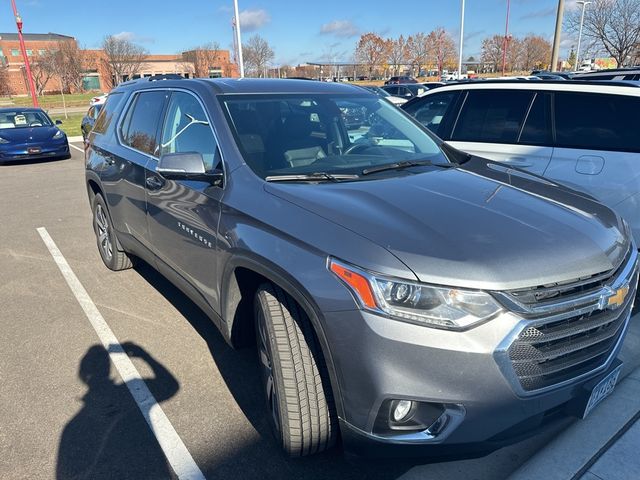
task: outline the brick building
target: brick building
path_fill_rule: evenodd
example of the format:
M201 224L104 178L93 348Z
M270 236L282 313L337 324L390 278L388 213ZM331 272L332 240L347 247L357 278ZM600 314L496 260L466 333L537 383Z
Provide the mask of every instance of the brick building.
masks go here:
M147 77L158 74L178 74L187 78L200 77L238 77L238 68L231 60L229 50L191 50L180 54L164 55L151 54L146 56L133 78ZM25 95L29 93L24 65L17 34L11 33L0 33L0 94ZM97 90L105 92L110 90L111 86L129 78L114 79L105 61L106 56L103 50L95 49L91 50L80 50L83 65L82 86L84 90ZM71 42L77 46L76 39L69 36L52 33L46 34L23 34L28 57L32 65L37 65L38 60L49 52L60 48L60 42ZM54 76L43 84L44 93L59 92L62 86L59 78Z

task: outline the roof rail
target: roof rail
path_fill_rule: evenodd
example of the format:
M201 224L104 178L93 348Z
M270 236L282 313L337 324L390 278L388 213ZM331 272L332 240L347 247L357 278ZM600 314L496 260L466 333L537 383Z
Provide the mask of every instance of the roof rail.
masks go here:
M547 84L568 85L588 85L611 86L629 87L636 88L640 87L640 82L627 80L599 80L593 79L551 80L545 80L541 79L537 80L515 79L511 80L507 79L494 80L490 79L482 80L464 80L447 82L444 86L464 84L465 85L475 85L480 84L485 85L492 84L526 84L543 85Z
M153 81L164 80L180 80L185 78L178 74L158 74L147 77L143 77L126 81L121 83L117 86L123 86L132 85L137 83Z

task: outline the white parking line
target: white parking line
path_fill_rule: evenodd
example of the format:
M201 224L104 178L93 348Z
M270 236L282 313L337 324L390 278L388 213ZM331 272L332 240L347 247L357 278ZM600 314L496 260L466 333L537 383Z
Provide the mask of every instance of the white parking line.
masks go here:
M72 144L69 144L70 147L73 148L78 151L82 153L84 153L84 150Z
M205 480L204 476L167 417L154 397L101 314L47 231L43 226L37 230L74 295L94 329L103 345L108 352L111 360L125 383L157 440L169 463L179 479L188 480Z

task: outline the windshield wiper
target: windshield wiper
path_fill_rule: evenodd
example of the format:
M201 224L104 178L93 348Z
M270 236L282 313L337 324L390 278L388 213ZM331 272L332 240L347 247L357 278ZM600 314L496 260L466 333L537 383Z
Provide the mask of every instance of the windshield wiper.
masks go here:
M435 166L445 168L451 168L455 166L452 164L446 164L434 163L430 161L426 160L424 161L405 161L392 163L378 166L366 169L362 171L362 175L367 175L384 171L401 169L418 166Z
M332 174L324 172L317 172L309 174L300 174L282 175L268 176L264 179L268 182L310 181L327 181L338 182L344 180L354 180L359 178L359 175L351 174Z

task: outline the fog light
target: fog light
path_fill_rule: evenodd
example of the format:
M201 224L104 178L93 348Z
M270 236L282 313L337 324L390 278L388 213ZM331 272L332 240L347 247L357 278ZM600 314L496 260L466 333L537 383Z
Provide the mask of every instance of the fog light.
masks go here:
M401 400L397 402L397 403L393 412L393 420L396 422L401 422L407 417L411 410L414 402L407 400Z

